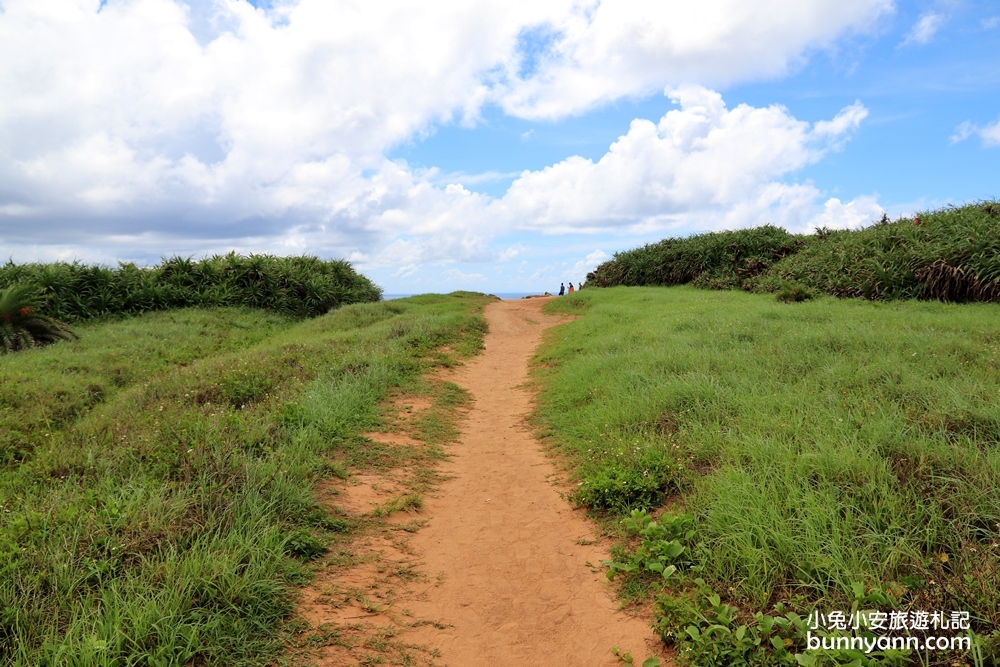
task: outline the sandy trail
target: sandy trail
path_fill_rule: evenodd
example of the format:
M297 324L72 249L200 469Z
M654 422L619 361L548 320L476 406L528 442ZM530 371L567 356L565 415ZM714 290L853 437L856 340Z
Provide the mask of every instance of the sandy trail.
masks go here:
M609 556L599 548L579 544L593 539L593 527L561 498L549 480L555 470L524 421L532 409L532 396L524 386L528 379L528 362L541 341L544 329L559 322L540 312L547 298L491 303L484 312L490 326L484 353L459 370L452 381L470 391L475 402L444 472L452 477L426 505L431 524L415 535L411 545L421 554L428 574L444 573L441 586L411 606L418 615L437 618L453 627L426 633L425 642L438 646L447 665L620 665L610 650L614 646L633 653L639 663L649 652L645 643L656 644L647 622L618 612L603 575L588 568Z
M608 557L605 547L593 543L594 527L579 511L572 510L551 481L556 471L525 422L532 409L532 394L526 387L529 360L541 341L544 329L560 322L540 312L547 298L492 302L484 312L490 326L485 351L447 378L470 392L475 402L462 426L461 441L448 447L449 459L440 469L448 478L426 501L421 515L429 520L426 526L411 536L406 549L428 581L399 594L391 603L413 621L396 626L407 645L435 648L433 664L461 667L486 664L495 667L534 665L563 666L610 666L622 664L611 652L613 646L632 653L637 667L648 655L662 655L662 647L646 620L620 612L598 563ZM324 665L351 664L331 657Z

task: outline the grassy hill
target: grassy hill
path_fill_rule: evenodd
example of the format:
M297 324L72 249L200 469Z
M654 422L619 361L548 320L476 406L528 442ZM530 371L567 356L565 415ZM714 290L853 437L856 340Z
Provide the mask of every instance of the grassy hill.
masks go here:
M555 311L582 316L551 335L535 361L542 392L538 417L546 435L576 463L576 501L626 532L610 567L627 599L656 598L658 631L680 647L679 660L690 665L911 665L997 664L1000 609L1000 403L1000 321L992 304L962 305L912 301L874 302L828 299L786 305L764 295L673 287L586 289L549 306ZM886 611L967 611L982 641L979 653L806 653L804 620L813 611L879 609Z
M619 253L588 275L587 287L690 284L715 289L741 289L757 292L777 292L791 284L816 293L881 300L915 298L962 302L1000 300L1000 203L984 202L972 205L942 209L891 222L887 219L860 230L820 230L812 235L793 235L773 226L676 238Z
M0 356L0 664L21 666L270 665L289 637L288 621L297 589L309 576L303 563L356 530L350 519L325 510L313 497L312 487L324 477L343 476L353 466L389 465L392 452L359 435L379 425L381 401L396 387L414 388L422 371L479 349L486 322L477 314L487 299L481 295L459 294L348 306L306 322L269 311L230 308L170 310L112 322L85 322L76 326L79 340Z

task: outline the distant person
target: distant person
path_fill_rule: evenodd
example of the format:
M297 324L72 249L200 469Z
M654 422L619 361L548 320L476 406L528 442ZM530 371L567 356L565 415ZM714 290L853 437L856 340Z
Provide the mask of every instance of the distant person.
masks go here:
M570 282L568 288L568 293L572 294L575 290L572 282Z
M563 283L561 283L559 291L559 296L563 296L565 293L565 284Z

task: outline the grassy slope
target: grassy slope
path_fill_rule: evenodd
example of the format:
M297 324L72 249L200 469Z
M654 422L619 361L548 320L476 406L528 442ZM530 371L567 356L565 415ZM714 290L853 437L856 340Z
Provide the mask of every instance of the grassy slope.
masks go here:
M0 463L9 464L26 456L38 445L61 435L64 429L96 405L112 400L122 391L163 371L222 353L245 349L290 326L291 321L278 315L260 311L233 309L201 310L188 309L157 313L113 323L76 325L80 340L1 358L0 365L3 381L0 385Z
M456 294L346 307L323 317L294 325L273 315L246 311L188 311L150 315L124 322L82 327L80 342L0 357L0 381L7 456L0 480L0 663L17 665L264 664L282 645L281 625L307 572L294 556L309 557L350 524L321 510L311 494L312 483L353 463L379 465L381 452L358 433L379 424L379 402L393 387L413 384L425 368L451 360L434 349L446 344L462 355L476 352L486 325L476 313L484 303L482 296ZM9 438L14 423L20 435Z
M828 299L786 306L768 296L677 287L586 290L552 305L553 310L585 315L554 334L538 358L543 389L540 416L552 436L579 463L579 501L616 512L660 503L663 494L681 490L679 506L695 514L696 537L688 541L705 579L748 611L770 609L775 601L802 595L807 609L816 603L849 610L856 584L886 591L906 591L901 605L919 609L972 610L982 632L995 630L1000 619L999 589L1000 467L1000 324L994 306L913 302L879 303Z
M757 292L780 292L789 281L801 288L832 295L883 300L914 298L961 302L972 301L1000 301L1000 203L982 202L961 207L950 207L891 222L886 220L858 230L819 230L813 235L793 235L772 226L695 235L684 238L672 238L617 254L588 275L588 287L673 285L691 283L699 287L718 289L741 289Z
M790 234L783 229L768 225L757 228L699 234L684 238L670 238L630 250L616 253L614 257L598 266L587 278L587 285L596 287L670 285L693 283L700 287L719 289L739 288L747 278L760 274L782 258L797 252L806 241L807 237Z
M875 300L916 298L961 301L1000 301L1000 205L993 202L921 213L917 218L877 224L858 230L826 231L806 238L799 251L784 258L743 286L754 291L777 291L782 280L791 280L835 296L862 297Z

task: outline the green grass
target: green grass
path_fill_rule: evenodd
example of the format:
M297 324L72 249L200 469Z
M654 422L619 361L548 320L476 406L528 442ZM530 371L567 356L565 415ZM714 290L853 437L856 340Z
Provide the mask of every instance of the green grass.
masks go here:
M477 313L487 300L478 294L459 293L348 307L299 324L263 311L191 310L149 314L123 322L81 325L79 341L0 357L0 404L3 410L6 459L0 474L0 663L20 666L263 665L274 660L295 628L287 627L297 589L309 576L305 562L352 535L352 524L320 507L311 487L322 477L345 475L344 465L380 465L380 457L365 454L374 444L359 434L378 427L383 419L379 403L394 391L419 385L421 372L479 349L486 322ZM419 502L414 497L401 504L403 510ZM441 346L456 352L442 358Z
M583 317L554 331L535 361L542 390L539 417L544 432L570 456L578 471L576 501L604 514L619 515L671 501L670 517L686 511L695 515L694 536L677 539L691 565L686 576L699 576L746 613L771 610L778 601L794 601L802 613L816 606L849 611L859 592L885 591L903 608L970 610L980 634L996 631L1000 617L1000 445L1000 325L995 306L823 299L784 305L765 295L677 288L588 289L550 305L550 309Z
M24 459L39 445L63 436L63 430L97 406L113 400L123 391L169 369L186 366L198 360L251 347L272 335L293 326L291 321L279 315L262 311L231 309L204 310L182 309L107 324L87 323L76 326L81 339L22 354L5 356L0 363L0 464L8 465Z

